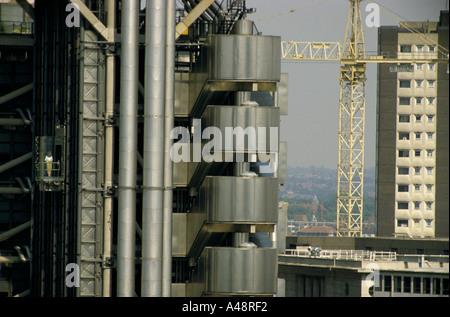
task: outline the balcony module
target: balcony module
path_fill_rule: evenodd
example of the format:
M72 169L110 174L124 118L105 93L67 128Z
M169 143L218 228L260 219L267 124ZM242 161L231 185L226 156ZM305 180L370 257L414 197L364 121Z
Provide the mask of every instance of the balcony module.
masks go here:
M237 34L214 34L208 36L207 40L200 50L199 55L195 62L191 73L177 73L175 80L175 115L187 117L201 117L206 106L210 104L219 104L232 92L242 91L251 92L277 92L278 84L281 80L281 38L276 36L247 35Z
M205 295L256 295L267 296L274 295L277 290L277 279L272 277L277 276L277 250L272 248L240 247L242 248L222 247L206 247L200 259L200 267L207 268L203 274L205 285Z

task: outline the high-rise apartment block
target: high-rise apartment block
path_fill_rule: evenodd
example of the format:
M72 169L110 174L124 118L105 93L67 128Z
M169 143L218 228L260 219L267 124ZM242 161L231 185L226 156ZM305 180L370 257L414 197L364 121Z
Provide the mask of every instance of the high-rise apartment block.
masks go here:
M439 58L448 56L448 11L441 11L439 22L401 22L399 27L380 27L378 44L379 54L390 58L407 59L406 63L378 65L377 144L377 236L416 237L449 237L449 67L447 62L438 62ZM425 62L410 63L412 59L421 59Z

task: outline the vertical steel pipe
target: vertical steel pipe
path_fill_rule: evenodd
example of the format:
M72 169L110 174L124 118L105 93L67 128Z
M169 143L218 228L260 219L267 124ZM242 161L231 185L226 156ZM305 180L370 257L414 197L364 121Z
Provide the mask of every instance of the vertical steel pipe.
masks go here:
M166 47L166 10L167 0L147 0L146 15L145 54L145 93L144 104L143 179L142 251L142 279L141 296L145 297L162 296L162 260L163 238L163 203L164 181L164 150L165 114L164 105L165 101Z
M138 78L139 10L139 2L134 0L122 0L121 54L120 107L119 159L118 213L118 240L117 263L117 296L124 297L130 297L135 296L135 254L136 220L136 188L137 160L137 123Z
M112 231L112 223L113 199L112 195L108 194L108 188L113 186L114 162L113 163L114 151L114 126L108 120L114 116L114 88L115 66L115 55L110 51L106 55L106 88L105 117L106 121L105 126L105 163L104 184L105 194L104 198L103 241L103 254L104 260L111 259ZM103 297L111 297L111 280L112 276L111 267L105 264L103 268ZM107 26L111 33L115 28L115 0L107 0Z
M166 44L165 103L165 123L164 158L164 180L163 215L163 239L162 296L167 297L171 297L172 265L172 216L173 194L172 170L173 166L170 156L170 151L173 141L169 136L174 125L174 101L175 47L175 18L176 5L175 0L167 0L167 21Z

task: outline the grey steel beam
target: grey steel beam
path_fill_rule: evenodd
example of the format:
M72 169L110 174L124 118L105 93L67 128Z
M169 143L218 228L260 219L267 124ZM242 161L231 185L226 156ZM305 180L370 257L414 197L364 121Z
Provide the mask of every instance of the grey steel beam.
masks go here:
M80 12L83 16L92 26L105 40L109 42L113 42L114 40L114 28L107 28L90 10L81 0L70 0L73 4L77 5L78 8Z
M18 126L27 125L25 121L23 119L11 118L0 118L0 126Z
M16 1L26 14L28 14L31 19L35 20L35 13L34 9L31 5L27 0L16 0Z
M8 240L8 239L17 234L31 227L31 221L28 221L24 223L7 231L0 234L0 242Z
M22 263L21 259L17 256L1 256L0 254L0 263L7 264L9 264Z
M106 262L112 258L112 230L113 222L112 218L113 212L113 196L108 194L108 189L113 187L114 167L114 126L109 122L114 116L114 98L115 58L114 54L110 50L106 55L106 79L105 126L105 162L104 185L105 192L104 201L104 215L103 224L104 228L103 233L103 258ZM111 287L112 271L112 267L105 262L103 266L103 297L110 297L112 291ZM115 30L115 0L107 0L107 26L109 30Z
M30 152L28 153L10 161L4 164L0 165L0 173L1 173L22 163L32 158L32 152Z
M182 21L177 24L176 29L176 39L188 29L190 25L196 21L215 1L216 0L202 0L201 2L196 5L193 9Z
M23 194L28 193L25 190L19 187L0 187L0 194Z
M0 97L0 105L14 99L15 98L22 95L27 92L32 90L34 85L34 83L30 83L32 84L29 84L16 90L5 95Z

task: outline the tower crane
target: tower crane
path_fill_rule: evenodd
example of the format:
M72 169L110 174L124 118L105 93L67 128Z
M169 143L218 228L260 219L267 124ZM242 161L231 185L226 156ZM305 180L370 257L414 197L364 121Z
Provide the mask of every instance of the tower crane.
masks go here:
M412 56L403 58L387 58L383 56L372 56L366 57L364 46L364 35L361 22L360 5L361 0L349 0L350 5L344 42L291 42L281 41L282 60L311 61L337 61L341 62L339 80L340 85L339 108L338 141L338 173L337 196L337 236L362 236L363 202L364 152L365 99L366 63L437 63L449 61L448 51L440 52L429 58L416 58Z

